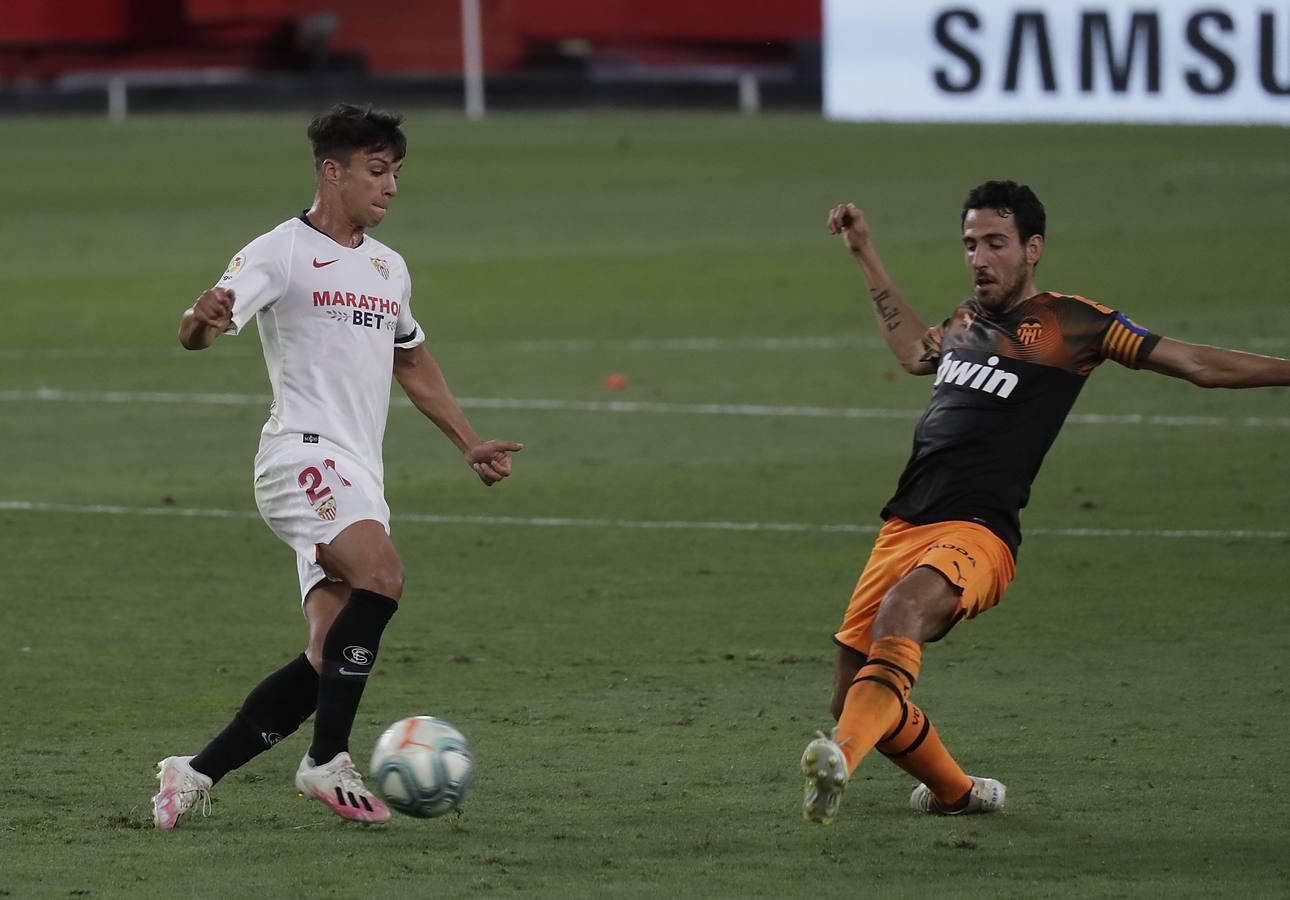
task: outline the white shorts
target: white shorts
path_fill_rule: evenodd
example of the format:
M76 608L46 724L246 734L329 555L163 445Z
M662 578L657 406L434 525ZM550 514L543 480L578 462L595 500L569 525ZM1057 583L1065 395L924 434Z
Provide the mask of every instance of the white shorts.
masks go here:
M382 481L355 457L331 442L313 435L282 434L263 442L255 460L254 492L260 514L275 535L295 550L302 601L312 588L329 577L318 563L318 545L329 543L349 525L365 520L378 521L389 534L389 509L384 499Z

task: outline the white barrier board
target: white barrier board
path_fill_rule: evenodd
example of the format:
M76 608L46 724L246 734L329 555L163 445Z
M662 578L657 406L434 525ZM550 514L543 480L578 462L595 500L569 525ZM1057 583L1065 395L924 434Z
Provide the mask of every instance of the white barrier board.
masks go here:
M1198 3L1163 0L1032 0L1028 3L1011 0L824 0L824 110L829 118L856 120L940 121L1076 121L1258 123L1290 124L1290 3L1285 0L1212 0Z

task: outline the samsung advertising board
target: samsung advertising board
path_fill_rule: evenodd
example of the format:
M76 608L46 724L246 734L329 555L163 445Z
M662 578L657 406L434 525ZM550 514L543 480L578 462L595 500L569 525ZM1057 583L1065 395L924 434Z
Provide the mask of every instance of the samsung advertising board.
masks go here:
M882 5L864 0L824 0L824 106L828 117L849 120L945 121L1072 121L1290 124L1290 4L1282 0L1216 0L1201 3L1131 0L1044 2L910 0Z

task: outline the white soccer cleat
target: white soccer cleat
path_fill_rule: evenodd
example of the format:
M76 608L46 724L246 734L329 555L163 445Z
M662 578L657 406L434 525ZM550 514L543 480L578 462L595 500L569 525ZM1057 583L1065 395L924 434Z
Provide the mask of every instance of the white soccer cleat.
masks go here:
M342 818L367 824L385 823L391 818L389 808L365 787L360 773L354 766L348 752L342 752L325 765L316 765L308 753L302 760L295 778L295 786L302 795L318 800Z
M210 815L210 803L209 792L213 780L190 767L192 756L172 756L159 761L157 777L160 783L160 791L152 798L155 827L159 830L171 830L177 825L181 817L200 802L203 817Z
M994 779L969 776L972 786L968 793L966 802L960 808L948 809L939 806L928 786L920 783L913 791L910 798L910 806L912 810L935 815L952 815L981 814L994 812L1005 806L1006 796L1006 786Z
M828 826L837 812L848 778L847 763L839 745L821 732L817 732L817 737L808 744L802 756L801 771L806 778L805 791L802 807L803 819Z

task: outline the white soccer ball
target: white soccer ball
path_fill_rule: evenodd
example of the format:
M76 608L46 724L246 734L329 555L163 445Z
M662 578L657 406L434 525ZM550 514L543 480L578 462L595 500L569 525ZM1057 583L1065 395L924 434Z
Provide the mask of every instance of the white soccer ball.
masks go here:
M415 716L398 721L388 728L377 742L372 756L370 772L375 787L392 809L410 816L425 818L440 816L459 807L473 781L474 761L468 743L459 730L446 721L430 716Z

